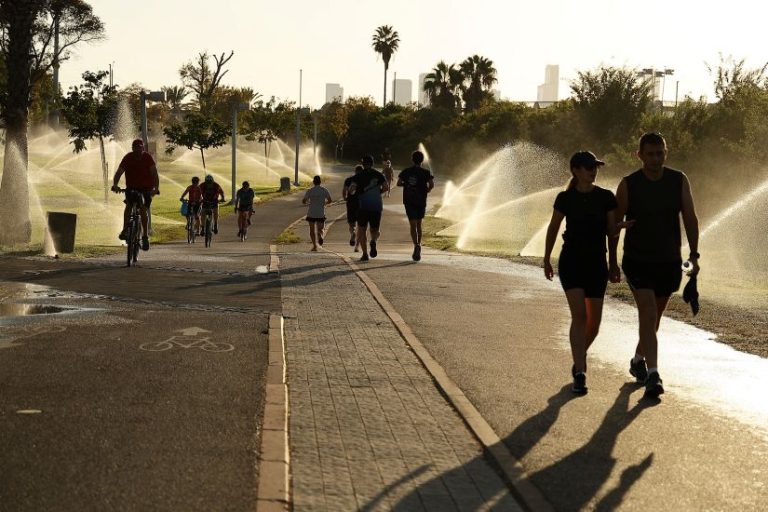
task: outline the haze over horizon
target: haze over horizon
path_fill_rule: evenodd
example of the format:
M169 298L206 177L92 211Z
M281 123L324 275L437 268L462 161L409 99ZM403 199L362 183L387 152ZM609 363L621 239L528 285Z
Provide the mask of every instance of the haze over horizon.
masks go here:
M607 0L519 2L477 0L468 11L466 3L453 0L422 0L415 4L407 0L392 0L384 4L370 0L337 0L325 2L293 0L269 4L261 1L223 0L214 4L180 0L118 2L114 0L89 0L95 12L105 23L107 40L78 47L70 60L62 64L60 75L63 90L80 83L80 75L87 70L106 69L114 62L115 83L123 87L137 82L149 89L181 84L177 69L205 50L212 54L235 51L222 85L250 87L265 97L298 100L299 69L303 69L302 103L318 108L325 102L325 83L341 83L346 96L369 96L382 103L383 64L370 46L375 27L391 24L400 35L400 47L390 63L387 98L391 98L392 75L413 80L414 101L417 97L418 74L430 71L438 61L458 62L475 53L491 59L499 73L496 87L504 99L535 101L537 86L543 82L546 64L560 65L560 100L570 95L568 84L578 73L604 64L640 68L674 69L674 75L667 77L664 100L675 100L675 86L679 81L679 98L704 96L713 101L712 78L706 66L719 64L721 55L745 60L750 69L764 65L768 57L759 47L767 7L740 0L729 2L727 11L711 2L669 2L650 0L641 4Z

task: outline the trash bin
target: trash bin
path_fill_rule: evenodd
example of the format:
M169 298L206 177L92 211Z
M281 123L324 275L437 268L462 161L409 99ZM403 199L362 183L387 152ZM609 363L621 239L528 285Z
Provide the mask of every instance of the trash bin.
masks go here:
M281 177L280 180L280 191L290 191L291 187L291 182L289 177Z
M53 244L53 248L56 253L72 253L74 250L77 214L58 212L47 212L47 230L50 240Z

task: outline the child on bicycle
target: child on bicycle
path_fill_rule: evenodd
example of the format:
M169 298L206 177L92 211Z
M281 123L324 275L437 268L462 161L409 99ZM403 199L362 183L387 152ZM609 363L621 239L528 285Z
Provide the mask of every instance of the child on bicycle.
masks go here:
M202 201L202 192L199 186L199 177L196 176L191 179L191 185L187 187L181 196L180 201L184 201L185 196L188 196L188 204L187 217L193 217L195 222L194 227L196 233L200 233L200 213Z
M253 204L255 196L255 191L251 189L248 181L244 181L242 184L242 188L237 191L236 196L235 207L238 217L237 221L239 230L237 236L239 237L244 236L247 231L247 226L250 225L250 218L253 212Z

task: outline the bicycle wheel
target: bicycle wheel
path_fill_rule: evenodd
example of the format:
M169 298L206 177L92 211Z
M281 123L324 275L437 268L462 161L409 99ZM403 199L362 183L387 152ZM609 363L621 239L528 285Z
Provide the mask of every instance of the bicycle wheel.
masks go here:
M211 246L212 238L212 225L211 227L212 221L210 217L211 216L207 216L205 222L205 247L209 247Z
M193 224L191 216L187 216L187 223L186 227L187 231L187 240L188 244L192 243L193 239Z
M134 255L135 233L136 228L135 223L132 218L129 222L129 227L128 236L126 240L127 248L126 246L127 260L127 265L129 268L134 260Z
M140 235L142 230L140 229L139 224L140 221L137 219L136 224L137 222L137 228L135 231L133 246L133 264L135 265L137 261L140 248Z

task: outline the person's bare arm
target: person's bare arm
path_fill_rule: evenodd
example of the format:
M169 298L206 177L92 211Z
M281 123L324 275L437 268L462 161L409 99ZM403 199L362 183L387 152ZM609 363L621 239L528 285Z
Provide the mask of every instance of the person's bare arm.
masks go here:
M187 195L190 190L190 189L188 186L183 193L180 198L180 201L183 201L185 196Z
M347 200L349 196L349 189L350 187L345 185L342 190L342 198L345 200Z
M119 181L122 175L124 174L125 170L122 166L119 166L113 177L113 185L112 189L116 189L118 187Z
M432 177L428 180L427 185L427 193L430 193L433 189L435 185L434 184L434 177Z
M554 272L550 260L555 241L561 224L564 217L563 213L555 209L553 212L547 231L545 242L544 263L544 269L545 277L549 280L553 280Z
M626 182L623 178L617 188L616 195L617 207L613 212L613 223L618 228L609 230L609 234L614 233L608 238L609 252L609 261L612 254L615 260L617 257L617 250L619 239L618 232L619 234L618 226L625 221L624 220L628 207L628 192ZM626 228L632 224L625 223ZM613 262L617 264L617 260Z
M699 225L689 181L687 176L683 175L682 200L682 217L688 243L691 253L698 253L699 229ZM691 257L690 260L693 266L692 270L689 274L696 275L699 271L698 257Z

